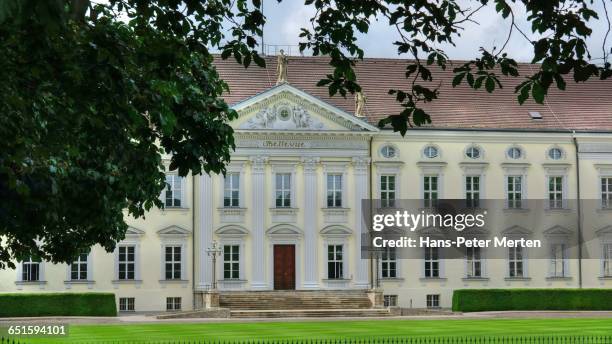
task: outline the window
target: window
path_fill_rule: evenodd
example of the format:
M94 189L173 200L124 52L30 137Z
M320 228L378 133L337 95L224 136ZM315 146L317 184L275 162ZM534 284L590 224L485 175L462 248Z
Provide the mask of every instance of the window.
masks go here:
M383 295L384 307L395 307L397 306L398 296L396 295Z
M601 178L601 190L602 208L612 208L612 177L603 177L605 178Z
M396 179L395 175L380 175L380 187L381 207L395 207L395 200L396 196L395 185Z
M87 263L88 257L88 253L84 252L78 255L76 260L72 262L71 267L71 280L87 280L88 278L87 272L88 268Z
M381 258L381 274L382 278L398 278L397 271L397 262L396 249L392 247L387 247L382 251Z
M564 244L557 243L551 245L551 256L550 277L567 277L566 268L566 245Z
M524 271L523 252L523 248L519 246L515 247L509 247L509 277L513 278L517 278L524 277Z
M475 146L471 146L467 148L466 152L466 156L471 159L477 159L481 157L481 152L479 148Z
M508 149L507 154L508 158L513 159L518 159L522 158L522 151L520 148L516 147L512 147Z
M424 264L425 264L424 268L425 278L437 278L440 276L439 265L439 251L437 247L425 247L425 260Z
M181 279L182 261L182 246L165 246L165 280L177 280Z
M166 298L166 302L167 308L166 306L167 311L180 311L181 309L181 304L182 302L181 297L168 297Z
M482 266L481 247L466 247L466 263L467 267L466 278L478 278L482 277Z
M177 175L169 174L171 175L166 175L165 205L167 207L181 207L182 191L182 178Z
M119 246L118 249L119 253L118 260L118 280L135 280L135 246Z
M507 176L507 204L508 208L513 208L520 209L522 206L522 176Z
M327 174L327 207L342 207L342 174Z
M119 298L119 310L123 312L127 312L127 311L131 312L135 311L135 298L133 297L121 297L123 298Z
M563 208L563 177L559 176L548 177L548 182L549 208L554 209L558 209Z
M429 208L437 206L438 194L438 176L424 176L424 183L423 187L424 191L423 197L424 203L424 207Z
M224 261L223 262L223 273L224 279L240 279L240 263L240 245L224 245L223 252Z
M344 277L343 270L343 245L328 245L328 279L341 279Z
M40 259L35 259L30 258L22 262L22 281L33 282L40 281Z
M563 155L563 153L561 149L559 148L551 148L548 152L548 157L552 160L558 160L562 159Z
M224 207L239 207L240 205L239 199L240 193L239 189L240 187L240 174L235 172L231 172L226 174L224 182Z
M440 295L438 294L430 294L426 295L426 304L427 308L439 308L440 306Z
M276 189L275 193L276 205L277 208L286 207L291 207L291 173L280 173L276 175Z
M423 153L426 158L434 158L438 157L439 153L438 149L436 147L432 146L426 146L424 149Z
M466 200L466 206L469 208L478 208L480 205L480 176L466 176L465 180Z
M385 158L392 158L396 157L396 150L393 146L387 145L386 145L381 148L381 155Z
M603 262L602 260L603 266L602 265L603 270L603 277L612 277L612 243L608 243L603 245Z

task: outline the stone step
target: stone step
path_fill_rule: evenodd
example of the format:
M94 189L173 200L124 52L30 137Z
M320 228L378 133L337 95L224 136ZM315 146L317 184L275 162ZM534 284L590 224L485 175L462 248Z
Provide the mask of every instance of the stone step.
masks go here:
M220 306L232 309L247 310L278 310L329 309L369 309L372 305L370 299L365 291L357 290L335 290L333 291L268 291L246 292L222 292L220 295Z
M230 310L230 318L273 318L322 317L382 317L391 316L392 314L389 309L306 309L284 310L280 310Z

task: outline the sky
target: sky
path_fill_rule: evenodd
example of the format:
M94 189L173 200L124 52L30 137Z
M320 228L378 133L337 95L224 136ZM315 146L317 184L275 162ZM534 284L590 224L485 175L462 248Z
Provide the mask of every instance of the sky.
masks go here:
M309 18L314 14L313 7L307 7L302 0L285 0L280 3L275 0L264 0L264 13L267 18L267 22L264 28L264 43L269 46L266 51L271 54L281 48L293 55L298 55L298 48L300 28L310 26ZM479 55L479 48L484 47L490 50L493 46L501 47L507 36L511 20L503 18L495 12L493 6L488 6L480 10L473 18L478 24L467 24L460 38L455 40L456 46L447 46L443 47L451 59L470 59ZM364 50L366 57L398 57L396 48L392 43L399 38L397 32L384 21L373 21L368 33L359 37L359 44ZM598 12L600 19L591 21L589 25L593 30L592 37L586 41L594 59L603 57L602 46L608 25L603 8L602 1L606 1L608 12L612 16L612 0L594 0L593 9ZM529 42L515 30L506 50L510 56L521 62L529 62L532 57L532 48ZM517 25L526 33L531 33L530 26L526 19L527 17L521 5L515 5L515 12L517 16ZM460 5L474 8L478 7L478 1L459 0ZM609 52L612 45L612 32L608 37L606 47ZM410 56L402 55L405 59Z

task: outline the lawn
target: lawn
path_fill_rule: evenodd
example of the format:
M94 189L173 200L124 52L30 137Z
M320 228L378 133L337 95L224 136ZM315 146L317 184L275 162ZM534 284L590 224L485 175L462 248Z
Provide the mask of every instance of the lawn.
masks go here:
M201 323L197 324L173 323L161 323L122 325L70 325L69 336L55 339L49 338L28 338L26 343L99 343L107 341L128 341L216 340L296 339L303 338L357 338L419 336L487 336L584 335L612 335L612 319L601 318L593 319L565 319L494 319L472 320L401 320L355 321L302 322Z

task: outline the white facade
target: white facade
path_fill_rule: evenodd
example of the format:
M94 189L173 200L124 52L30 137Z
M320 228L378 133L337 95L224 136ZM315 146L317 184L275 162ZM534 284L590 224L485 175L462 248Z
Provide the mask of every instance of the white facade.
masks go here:
M40 263L37 269L20 263L18 269L1 271L0 291L30 292L51 291L113 291L124 310L147 311L160 311L171 308L192 309L195 293L210 288L213 280L211 259L205 250L216 240L226 252L217 259L217 277L219 290L327 289L368 288L378 279L385 295L390 295L402 307L450 307L453 290L459 288L508 288L573 287L606 288L612 286L612 207L604 206L608 196L612 205L612 134L547 132L425 129L409 131L406 137L373 126L287 84L282 84L234 106L240 116L233 124L237 147L225 177L218 175L191 176L171 181L175 192L166 210L153 210L143 219L126 219L131 227L125 240L110 254L95 246L84 265L86 279L74 280L71 266ZM582 209L587 216L581 226L597 232L597 238L583 243L590 259L566 259L563 246L559 246L559 257L530 261L528 252L514 253L506 259L487 259L486 251L469 254L469 259L448 259L423 252L423 259L395 260L387 255L376 269L370 260L361 258L361 199L422 199L435 196L440 199L462 199L477 192L480 199L509 199L509 180L520 187L520 200L558 198L561 209L541 210L543 214L574 214L565 201L577 198L576 152L573 137L579 143L580 189L582 199L598 201L598 209ZM542 228L531 228L494 226L486 231L511 235L516 232L563 245L565 236L575 232L577 225L544 220ZM465 177L477 177L468 183ZM553 176L554 189L549 189ZM275 260L275 254L285 258Z

